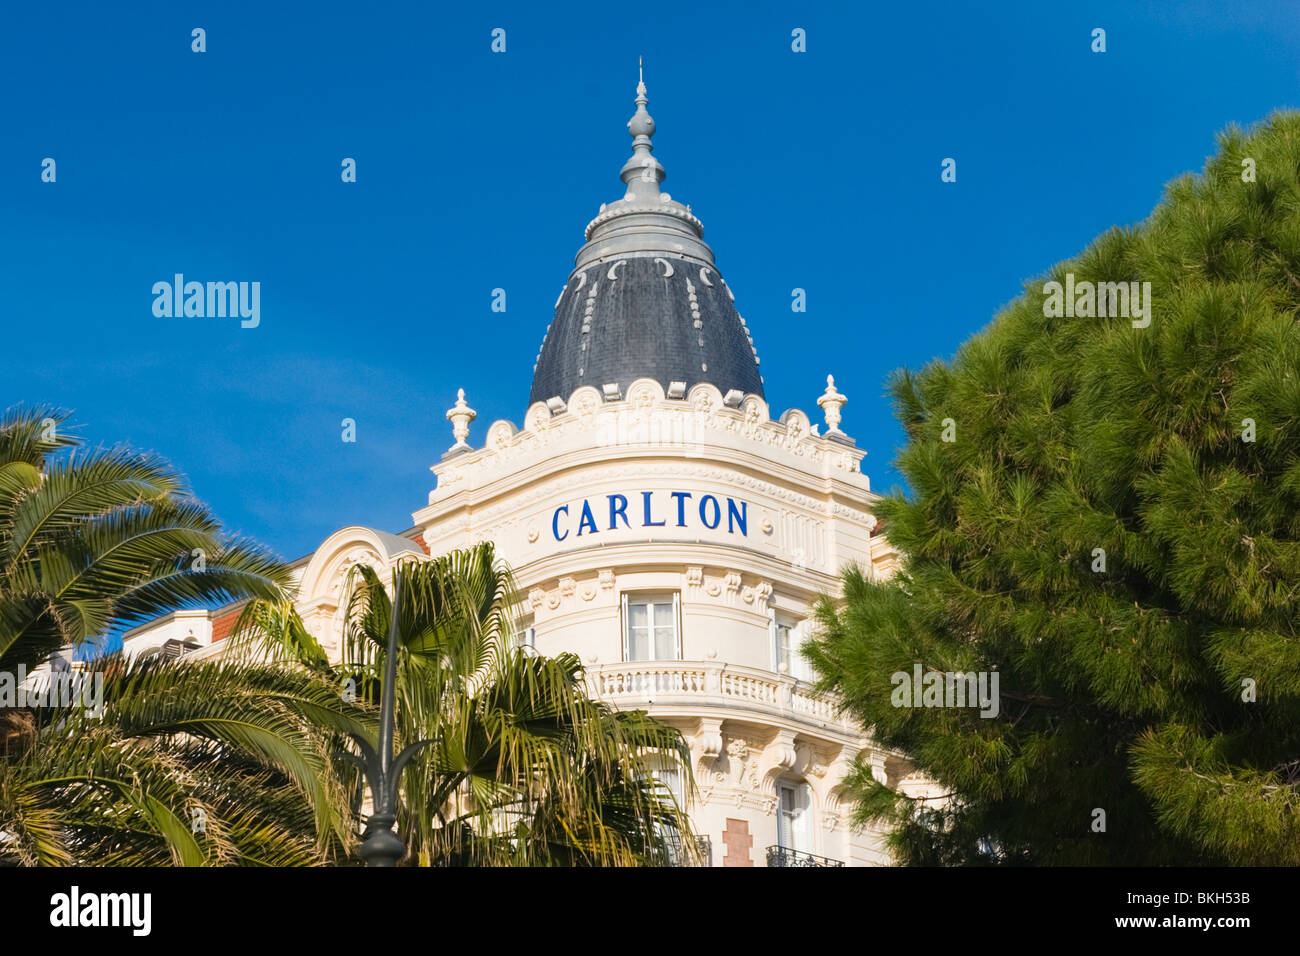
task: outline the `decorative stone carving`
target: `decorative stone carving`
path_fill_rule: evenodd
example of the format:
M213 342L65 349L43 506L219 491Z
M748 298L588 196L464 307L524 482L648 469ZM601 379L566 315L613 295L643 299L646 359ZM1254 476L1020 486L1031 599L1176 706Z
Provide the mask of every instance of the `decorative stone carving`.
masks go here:
M828 763L827 773L834 779L842 779L853 767L860 753L859 748L845 744L831 754L831 758ZM871 761L873 765L879 760L883 761L883 754L878 752L871 755Z
M457 394L457 400L453 408L448 410L446 414L447 419L452 422L453 430L453 435L456 440L452 449L469 449L466 439L469 433L469 423L475 419L477 414L466 402L464 389L460 388Z
M342 595L345 583L353 568L359 565L368 565L382 574L384 570L384 563L378 553L369 547L358 547L350 551L343 557L334 573L330 579L329 594L335 599L334 603L338 604Z
M722 723L721 719L706 719L701 720L700 729L695 739L695 743L702 757L709 760L715 760L722 755L723 751Z
M718 783L730 783L735 786L755 792L759 789L758 763L753 758L756 753L749 742L743 737L730 738L727 744L727 769L731 778L728 782L728 774L720 773L714 775Z
M792 770L798 762L793 732L781 730L768 746L766 752L770 757L773 766L782 770Z
M570 597L575 593L577 586L576 580L572 577L565 576L559 580L559 593L564 597Z
M594 388L585 387L574 392L574 398L569 407L573 408L576 401L576 410L580 421L584 428L590 428L594 422L600 401Z
M527 535L527 539L529 543L535 543L539 540L540 534L539 530L534 527L528 530Z
M646 417L656 401L662 399L662 395L656 395L656 383L644 382L638 382L630 390L628 399L640 418Z
M614 402L643 421L653 417L667 443L697 446L710 440L697 428L743 435L749 439L807 460L810 464L824 462L838 470L858 474L857 460L862 455L817 435L800 410L787 413L779 423L770 420L766 403L756 396L748 396L737 410L722 407L722 394L716 387L702 382L691 389L687 403L664 399L662 385L645 378L631 384L629 400ZM457 482L501 471L502 462L516 460L523 451L541 455L548 443L597 426L601 405L609 412L617 412L593 386L581 386L565 401L561 395L555 407L565 406L570 412L554 412L543 402L536 403L526 412L524 430L516 432L508 422L501 423L503 427L482 450L464 460L438 465L440 491L448 493ZM644 394L636 392L638 384L648 384ZM832 399L843 399L837 392Z
M498 420L488 429L487 444L498 453L502 453L511 447L512 437L515 432L513 424L504 420Z
M848 401L847 397L838 391L834 385L834 379L832 375L828 375L826 392L818 399L818 405L823 409L826 423L828 436L834 433L843 434L838 427L842 419L841 409Z
M808 437L810 430L810 424L803 412L794 408L783 415L782 420L786 426L786 434L783 444L787 449L797 454L802 454L804 450L804 439Z
M537 435L543 435L551 426L551 414L544 404L536 403L525 416L525 429Z
M541 607L546 598L546 593L541 587L536 587L529 590L528 601L529 605L534 611Z
M613 569L603 569L599 571L599 577L598 577L600 588L604 590L612 590L615 585L615 573Z

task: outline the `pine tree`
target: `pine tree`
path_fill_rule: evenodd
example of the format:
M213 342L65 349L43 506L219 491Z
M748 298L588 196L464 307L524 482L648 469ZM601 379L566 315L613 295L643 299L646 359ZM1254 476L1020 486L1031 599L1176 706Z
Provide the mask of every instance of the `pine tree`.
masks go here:
M900 576L883 583L850 568L843 601L821 603L822 637L809 656L880 743L904 756L941 786L946 799L916 800L896 795L861 767L850 780L859 821L888 821L897 857L908 863L1135 864L1299 864L1300 855L1300 389L1300 114L1285 111L1249 133L1229 127L1202 175L1178 178L1147 222L1101 235L1079 257L1056 266L946 361L895 374L890 387L909 441L898 458L911 492L888 497L878 508L887 534L906 556ZM894 706L895 673L997 672L1000 695L995 718L968 707ZM1150 283L1149 316L1101 315L1086 282ZM1076 308L1067 316L1048 281L1074 286Z

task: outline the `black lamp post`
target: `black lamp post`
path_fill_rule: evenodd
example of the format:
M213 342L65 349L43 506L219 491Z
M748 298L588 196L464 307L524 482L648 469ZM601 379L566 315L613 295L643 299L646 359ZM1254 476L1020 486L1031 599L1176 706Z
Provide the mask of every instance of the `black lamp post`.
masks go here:
M381 699L380 731L377 752L362 736L351 734L361 750L363 758L352 757L361 766L372 791L373 811L368 820L359 854L368 866L393 867L406 855L406 844L393 832L402 770L418 750L431 741L421 740L408 745L393 759L395 712L395 688L401 580L396 574Z

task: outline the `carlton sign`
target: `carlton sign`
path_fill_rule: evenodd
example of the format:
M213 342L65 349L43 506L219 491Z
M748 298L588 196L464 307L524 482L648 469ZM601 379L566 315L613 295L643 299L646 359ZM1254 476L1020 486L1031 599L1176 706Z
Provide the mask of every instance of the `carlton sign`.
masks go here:
M555 541L626 528L679 527L703 527L710 530L717 530L725 525L726 532L747 537L747 502L723 496L682 491L663 492L642 491L626 494L612 494L558 507L553 513L551 527Z

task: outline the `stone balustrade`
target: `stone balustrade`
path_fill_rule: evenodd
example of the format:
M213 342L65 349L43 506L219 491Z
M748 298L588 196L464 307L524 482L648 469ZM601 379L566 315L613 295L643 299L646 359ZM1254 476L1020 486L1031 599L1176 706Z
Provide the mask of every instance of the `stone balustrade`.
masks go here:
M593 694L617 706L638 706L650 703L667 704L712 703L751 710L821 725L851 735L861 733L851 719L837 714L834 697L814 693L809 684L786 675L745 666L712 662L674 661L645 661L589 665L585 672Z

